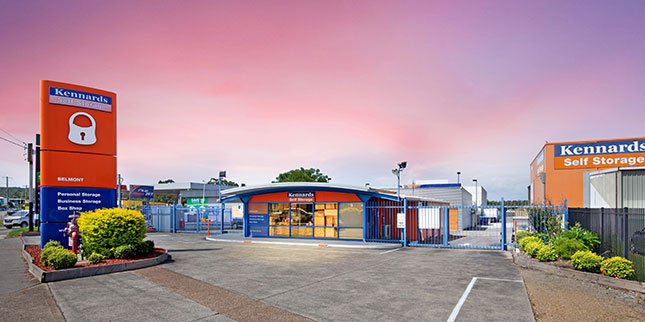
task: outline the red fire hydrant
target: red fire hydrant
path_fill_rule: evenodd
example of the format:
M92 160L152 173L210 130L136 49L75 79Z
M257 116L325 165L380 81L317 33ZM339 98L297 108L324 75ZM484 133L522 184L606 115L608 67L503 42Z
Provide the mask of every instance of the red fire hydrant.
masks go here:
M67 226L64 230L64 232L68 234L71 241L72 251L72 252L77 253L78 253L78 244L79 232L79 228L77 224L77 219L79 216L74 214L69 216L69 217L73 219L69 222L68 222Z

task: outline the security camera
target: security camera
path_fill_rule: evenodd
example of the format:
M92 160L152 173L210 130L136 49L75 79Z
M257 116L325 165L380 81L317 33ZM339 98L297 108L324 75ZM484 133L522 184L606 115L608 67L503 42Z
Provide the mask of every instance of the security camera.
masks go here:
M398 165L400 169L405 169L407 165L407 163L408 162L404 161L398 164Z

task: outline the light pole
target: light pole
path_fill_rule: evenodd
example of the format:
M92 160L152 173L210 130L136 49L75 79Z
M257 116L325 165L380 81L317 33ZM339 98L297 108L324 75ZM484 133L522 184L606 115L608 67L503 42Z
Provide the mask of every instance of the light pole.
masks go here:
M474 181L476 185L475 194L476 199L475 202L475 213L477 216L478 211L478 207L477 209L478 203L478 183L477 179L473 179L473 183Z
M226 171L219 171L218 182L219 185L218 190L218 197L220 205L221 213L221 234L224 234L224 205L222 201L221 194L221 187L222 179L226 177Z
M457 173L458 185L460 182L460 176L461 172L458 171Z
M400 199L400 174L406 167L408 162L404 161L397 164L398 168L392 170L392 173L397 176L397 197L399 201Z

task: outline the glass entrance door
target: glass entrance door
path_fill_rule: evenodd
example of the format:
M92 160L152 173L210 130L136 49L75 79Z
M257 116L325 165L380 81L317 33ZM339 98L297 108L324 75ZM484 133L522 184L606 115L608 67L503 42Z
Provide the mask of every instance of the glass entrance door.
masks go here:
M313 213L313 204L309 203L291 203L291 237L312 237L313 235L312 227Z

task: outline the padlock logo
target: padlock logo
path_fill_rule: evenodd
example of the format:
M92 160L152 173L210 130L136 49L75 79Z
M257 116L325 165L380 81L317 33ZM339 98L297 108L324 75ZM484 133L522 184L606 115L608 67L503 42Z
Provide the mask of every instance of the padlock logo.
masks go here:
M73 143L81 145L91 145L96 143L96 123L94 119L90 114L83 112L77 112L72 115L69 120L69 130L68 139ZM73 123L76 117L81 115L89 118L92 124L88 127L81 127Z

